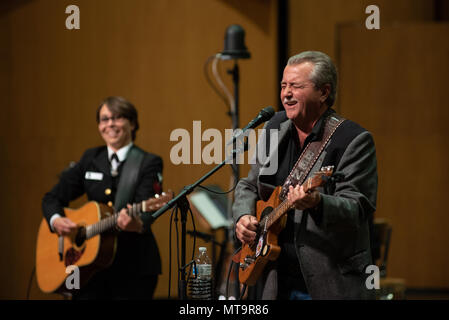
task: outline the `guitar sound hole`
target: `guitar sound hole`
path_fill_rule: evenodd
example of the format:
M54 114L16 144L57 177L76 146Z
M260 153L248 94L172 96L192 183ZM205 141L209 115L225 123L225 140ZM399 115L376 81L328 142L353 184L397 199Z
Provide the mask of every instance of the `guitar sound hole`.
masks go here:
M274 209L273 207L267 207L262 211L261 216L261 221L266 216L271 213Z
M77 233L75 237L75 242L76 246L81 247L86 239L86 231L85 227L80 227L77 232Z

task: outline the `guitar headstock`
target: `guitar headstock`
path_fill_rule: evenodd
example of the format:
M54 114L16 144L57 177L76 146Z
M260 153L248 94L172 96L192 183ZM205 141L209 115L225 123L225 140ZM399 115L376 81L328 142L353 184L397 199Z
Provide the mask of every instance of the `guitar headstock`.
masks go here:
M315 175L327 176L329 177L333 174L334 166L326 166L321 168L320 171L316 172Z
M320 168L320 171L315 172L313 176L306 181L307 182L303 184L305 191L305 192L309 192L314 189L325 184L325 183L329 180L325 178L332 176L334 168L334 166L328 166Z
M162 194L156 194L154 197L144 201L141 203L143 204L142 209L143 212L155 211L161 208L162 207L169 201L174 198L174 193L171 189L166 192L162 192Z

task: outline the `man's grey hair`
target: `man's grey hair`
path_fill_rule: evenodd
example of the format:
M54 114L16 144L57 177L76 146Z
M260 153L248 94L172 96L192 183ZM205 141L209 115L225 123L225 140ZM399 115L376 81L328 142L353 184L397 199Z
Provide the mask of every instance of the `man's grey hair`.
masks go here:
M293 56L288 59L287 65L297 65L305 62L309 62L313 63L314 67L313 71L311 72L310 79L315 85L316 88L321 89L326 84L331 84L330 93L328 97L325 102L329 107L333 105L335 101L336 97L337 85L337 71L335 66L329 56L321 52L315 51L306 51L299 54Z

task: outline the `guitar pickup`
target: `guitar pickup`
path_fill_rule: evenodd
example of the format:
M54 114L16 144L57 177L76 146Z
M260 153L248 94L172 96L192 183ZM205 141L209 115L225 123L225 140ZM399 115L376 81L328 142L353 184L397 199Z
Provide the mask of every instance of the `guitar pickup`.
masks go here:
M251 264L255 262L255 258L247 256L247 257L244 258L245 263L247 264Z
M244 258L244 262L242 263L240 263L239 267L243 270L244 270L251 264L255 262L255 258L251 257L252 256L248 256Z

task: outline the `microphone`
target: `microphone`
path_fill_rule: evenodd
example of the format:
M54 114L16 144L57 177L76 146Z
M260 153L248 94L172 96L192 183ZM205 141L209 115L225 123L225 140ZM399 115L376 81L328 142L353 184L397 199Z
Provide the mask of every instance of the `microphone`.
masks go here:
M267 121L271 119L274 116L275 112L273 108L274 107L268 106L260 111L258 115L252 120L249 122L247 126L242 129L243 132L247 130L247 129L251 129L256 127L262 123Z
M184 187L183 191L174 198L168 202L161 208L152 214L152 222L169 209L171 208L180 201L180 199L191 193L195 187L196 187L215 172L229 161L229 159L225 159L220 165L216 167L194 183L194 184ZM245 128L243 128L239 135L233 137L227 145L231 144L238 138L242 135L249 129L257 127L260 124L267 121L273 117L275 113L274 108L270 106L261 110L257 116L252 120L248 124Z
M267 121L271 119L274 116L275 112L273 107L269 106L260 111L258 115L248 123L248 125L243 128L241 132L237 135L232 138L232 140L227 143L227 145L231 144L237 139L245 133L248 129L252 129L256 127L262 123Z

